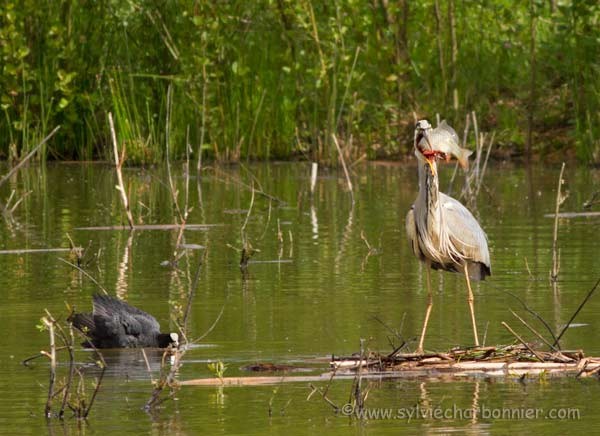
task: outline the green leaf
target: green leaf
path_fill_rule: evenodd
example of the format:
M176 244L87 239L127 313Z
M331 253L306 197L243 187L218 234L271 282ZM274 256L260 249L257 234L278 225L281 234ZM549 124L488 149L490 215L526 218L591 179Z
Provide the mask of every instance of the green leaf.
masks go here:
M30 52L30 49L27 47L25 46L18 49L17 55L18 59L22 59L26 57Z
M58 105L61 110L65 108L65 107L69 105L70 101L63 97L62 97L59 102Z

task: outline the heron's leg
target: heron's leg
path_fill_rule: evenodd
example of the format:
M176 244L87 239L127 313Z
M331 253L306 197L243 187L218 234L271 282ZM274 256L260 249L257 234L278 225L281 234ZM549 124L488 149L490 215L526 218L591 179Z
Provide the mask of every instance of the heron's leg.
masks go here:
M421 334L418 347L416 351L417 354L423 354L423 349L424 339L430 315L432 309L433 303L431 288L431 279L430 277L431 273L431 269L429 264L427 262L426 267L426 278L427 284L428 298L426 312Z
M475 346L479 346L479 342L478 337L474 311L474 298L473 293L471 287L467 264L465 261L464 267L464 271L467 284L468 292L468 298L467 300L469 305L472 324L475 342Z

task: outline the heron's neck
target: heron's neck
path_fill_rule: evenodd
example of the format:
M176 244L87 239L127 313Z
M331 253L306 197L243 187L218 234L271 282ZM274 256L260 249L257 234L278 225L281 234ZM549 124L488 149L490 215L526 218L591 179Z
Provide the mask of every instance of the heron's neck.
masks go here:
M437 176L432 174L428 163L419 164L419 195L421 197L422 204L426 205L427 209L431 211L439 209L438 207L439 195L439 180ZM433 164L437 173L436 163Z

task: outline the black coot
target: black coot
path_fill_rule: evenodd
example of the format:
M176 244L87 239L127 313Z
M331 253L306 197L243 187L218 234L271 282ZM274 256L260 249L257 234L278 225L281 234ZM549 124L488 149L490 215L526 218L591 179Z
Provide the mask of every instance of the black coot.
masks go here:
M178 333L160 333L160 326L156 319L151 315L114 297L102 295L93 295L93 313L74 313L68 318L73 325L88 336L90 340L83 343L83 347L112 348L151 347L165 348L171 345L178 346Z

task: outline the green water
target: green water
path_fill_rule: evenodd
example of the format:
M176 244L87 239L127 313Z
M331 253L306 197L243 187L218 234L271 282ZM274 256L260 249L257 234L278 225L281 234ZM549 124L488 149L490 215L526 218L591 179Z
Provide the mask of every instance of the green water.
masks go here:
M404 230L404 217L416 195L416 167L387 164L371 164L354 167L355 205L351 203L342 172L321 170L313 197L309 190L310 164L289 163L208 169L199 184L192 177L189 186L190 223L216 224L206 229L185 231L184 242L206 247L187 251L175 269L160 265L176 252L177 231L145 231L83 230L79 227L125 224L113 169L107 166L62 164L24 169L0 190L0 197L5 203L14 188L17 197L30 192L12 215L0 223L0 250L68 247L68 235L91 254L101 253L85 269L112 293L155 315L165 330L176 330L177 307L184 303L199 262L204 259L189 321L190 336L198 337L208 330L222 311L221 319L199 345L186 352L180 380L213 376L206 364L219 359L227 365L226 376L252 375L240 368L260 361L306 366L316 374L326 369L327 356L358 352L361 337L369 350L390 351L389 337L398 344L382 323L401 331L402 336L413 341L421 327L426 301L424 271L409 249ZM150 378L140 354L133 351L105 353L109 367L88 421L44 419L49 365L40 358L30 370L19 362L48 347L48 334L35 328L47 307L55 316L67 317L66 303L88 311L96 285L59 259L69 253L0 254L0 434L140 433L169 434L225 433L230 434L277 432L289 434L340 433L454 432L501 433L533 429L535 433L600 429L596 403L600 390L597 379L526 380L468 379L462 381L408 380L363 382L368 389L367 408L471 409L502 408L578 409L580 420L468 418L352 420L337 413L317 393L307 400L311 390L306 383L256 387L205 388L187 386L153 415L141 410L151 392ZM476 212L489 240L493 276L474 288L479 333L487 331L486 344L512 343L513 337L499 324L505 320L528 339L532 339L508 311L510 307L535 324L515 299L500 290L510 291L536 310L556 330L560 329L599 276L597 217L560 221L561 270L556 291L547 281L552 259L552 220L543 216L553 211L559 167L523 168L499 165L488 169ZM469 345L472 338L464 281L460 275L433 272L435 295L426 348L444 350L457 345ZM136 223L174 223L174 211L164 169L126 169L124 175ZM599 355L600 299L596 296L589 302L563 340L563 348L583 348L588 355ZM565 173L569 195L561 210L578 211L600 184L600 171L568 166ZM245 276L240 272L237 248L252 194L236 181L249 185L253 183L282 203L257 195L245 229L253 247L259 249ZM328 397L340 406L348 401L352 382L339 380L331 385ZM179 165L172 170L181 206L185 197L185 179ZM92 362L91 352L77 351L78 363ZM446 191L451 171L451 166L442 172L441 188ZM361 232L376 252L370 256Z

